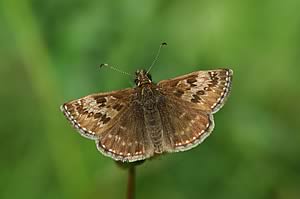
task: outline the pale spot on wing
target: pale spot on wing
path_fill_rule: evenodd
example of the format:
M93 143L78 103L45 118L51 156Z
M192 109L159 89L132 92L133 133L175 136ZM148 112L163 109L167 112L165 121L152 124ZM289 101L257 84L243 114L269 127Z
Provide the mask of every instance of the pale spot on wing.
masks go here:
M127 128L123 126L120 126L120 129L124 130L123 131L127 130Z
M186 114L185 112L183 113L179 116L179 118L183 118Z
M183 143L179 142L175 144L177 146L181 146L182 144Z
M204 133L206 131L204 130L200 131L202 132L198 132L198 135L200 135Z
M115 137L115 141L118 142L121 140L121 137L117 135Z
M82 104L85 109L86 109L88 113L96 113L100 112L104 114L101 110L102 109L106 109L104 108L99 108L98 105L97 101L93 98L89 97L87 97L83 99L84 103Z
M213 109L217 104L218 103L214 103L211 107Z

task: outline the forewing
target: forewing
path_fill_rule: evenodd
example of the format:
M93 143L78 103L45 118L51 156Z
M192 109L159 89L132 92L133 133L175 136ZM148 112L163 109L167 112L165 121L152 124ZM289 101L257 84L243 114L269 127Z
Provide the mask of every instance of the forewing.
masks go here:
M79 130L82 135L89 138L94 139L100 136L107 129L115 123L116 123L118 117L119 117L125 112L127 107L130 102L129 99L133 93L133 89L127 89L118 91L105 93L92 94L82 98L68 102L62 105L61 109L67 118L72 124L75 128Z
M190 106L205 111L214 113L218 111L224 104L229 94L231 86L232 76L233 73L231 69L219 69L215 70L199 71L168 80L164 80L158 83L158 87L160 87L161 93L169 96L176 99L185 101L190 103Z
M96 140L96 144L99 151L105 155L117 160L126 161L132 162L130 161L142 160L152 155L152 149L149 143L148 138L145 134L145 129L141 110L141 106L136 104L134 100L137 92L133 89L127 89L118 91L105 93L94 94L75 100L68 102L61 106L61 109L67 118L78 131L85 137Z

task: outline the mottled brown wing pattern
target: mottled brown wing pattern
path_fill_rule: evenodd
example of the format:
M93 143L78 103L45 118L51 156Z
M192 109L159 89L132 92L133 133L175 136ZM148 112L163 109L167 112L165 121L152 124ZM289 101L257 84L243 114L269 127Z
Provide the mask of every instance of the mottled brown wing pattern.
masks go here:
M204 111L190 107L190 103L182 100L178 100L170 98L165 98L165 101L162 103L158 103L158 107L160 111L161 118L163 126L163 135L164 143L168 143L167 148L166 146L165 151L169 152L173 152L182 151L188 150L196 146L202 142L212 131L214 127L213 115Z
M105 93L94 94L75 100L68 102L61 106L61 109L67 118L80 133L83 136L95 140L98 150L105 155L111 157L116 160L127 161L135 161L147 158L153 154L153 149L149 147L149 140L145 132L145 127L143 121L137 122L143 118L141 107L136 105L133 101L136 95L136 91L133 89L126 89L118 91Z
M92 94L82 98L68 102L62 105L61 109L67 118L73 125L77 129L79 130L82 135L88 138L94 139L102 135L100 134L107 129L116 122L116 117L120 117L127 107L130 102L129 99L133 92L133 89L126 89L120 91L96 94Z
M214 127L213 113L217 112L223 105L230 91L232 76L232 71L229 69L218 69L216 70L200 71L177 77L173 79L161 81L157 85L162 95L166 96L165 103L160 103L161 118L162 120L164 130L164 138L167 139L170 144L167 150L169 152L184 151L196 146L202 142L212 131Z
M103 153L111 157L116 160L120 160L124 162L131 162L141 160L148 158L152 156L154 152L149 136L146 131L146 128L143 120L144 116L143 114L142 107L134 101L132 101L127 110L118 120L113 126L103 133L103 135L96 141L98 149Z
M180 100L191 102L190 106L194 107L201 110L214 113L218 111L224 104L227 98L230 91L232 76L233 72L229 69L218 69L214 70L200 71L195 72L172 79L162 81L157 84L162 89L162 93L171 97L174 97Z

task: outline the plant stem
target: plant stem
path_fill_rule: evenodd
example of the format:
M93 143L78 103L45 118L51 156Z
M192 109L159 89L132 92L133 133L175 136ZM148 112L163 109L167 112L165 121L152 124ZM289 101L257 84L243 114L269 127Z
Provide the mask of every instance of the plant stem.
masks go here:
M135 191L135 167L136 166L132 165L130 167L129 165L128 172L127 193L127 199L134 199Z

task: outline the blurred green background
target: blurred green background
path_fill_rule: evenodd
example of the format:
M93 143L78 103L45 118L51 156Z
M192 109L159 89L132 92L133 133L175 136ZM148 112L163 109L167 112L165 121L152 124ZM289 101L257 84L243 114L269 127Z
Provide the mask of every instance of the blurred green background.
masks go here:
M99 63L108 63L126 71L133 73L136 69L149 67L160 43L165 40L169 45L163 49L159 61L151 71L155 82L198 70L228 67L234 69L234 78L231 96L222 110L215 115L216 126L212 135L200 146L187 152L166 155L146 162L137 168L137 198L171 198L175 199L192 198L237 198L251 198L300 199L300 124L299 120L300 80L300 0L273 1L269 0L185 1L147 1L129 0L119 1L49 0L45 1L31 0L1 0L0 5L0 50L1 108L0 125L1 129L0 150L1 159L0 170L0 198L44 199L53 198L79 199L84 198L125 198L127 172L116 166L114 162L97 151L93 141L83 138L75 132L59 110L59 106L64 102L84 96L91 93L115 90L132 86L132 80L126 76L107 69L98 70Z

